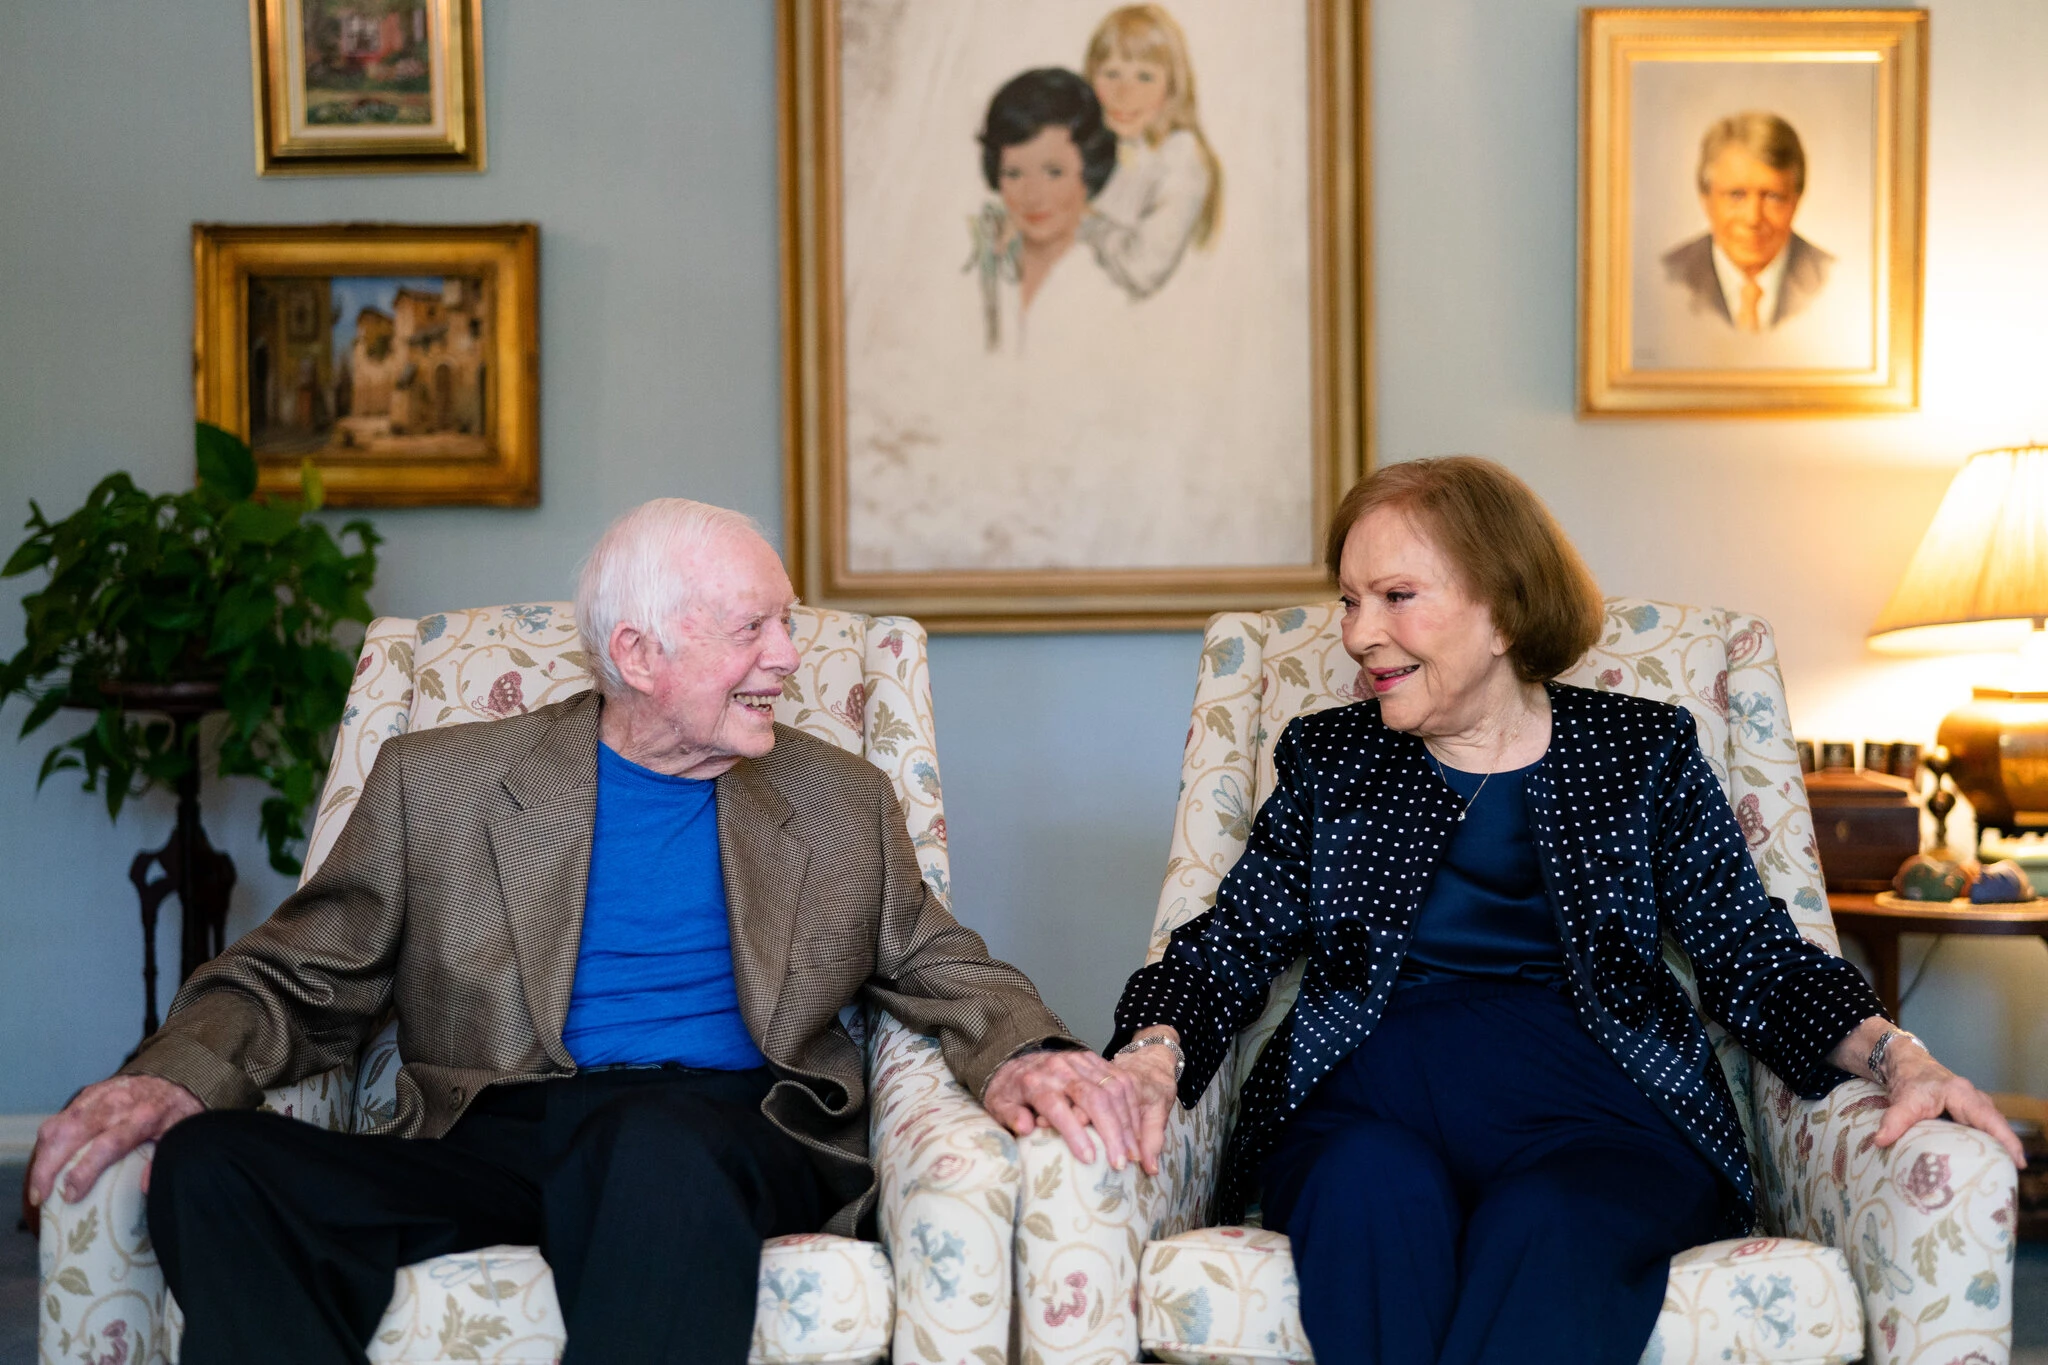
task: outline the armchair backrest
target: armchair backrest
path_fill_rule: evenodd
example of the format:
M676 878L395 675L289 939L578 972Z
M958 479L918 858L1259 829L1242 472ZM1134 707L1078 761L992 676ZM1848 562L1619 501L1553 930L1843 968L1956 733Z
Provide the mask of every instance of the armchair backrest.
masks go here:
M340 834L382 741L414 730L501 718L572 696L592 686L591 660L582 650L571 604L558 602L498 606L437 613L414 620L387 616L373 622L366 633L308 847L302 881L313 874ZM910 618L797 608L793 630L800 661L775 707L776 720L863 755L892 779L926 880L943 899L949 895L949 870L924 629Z
M1703 750L1730 800L1770 895L1784 899L1803 935L1833 951L1836 947L1771 629L1762 619L1731 611L1613 597L1598 644L1560 681L1680 703L1696 716ZM1272 748L1289 719L1359 700L1359 668L1343 649L1338 602L1264 612L1218 614L1207 623L1165 882L1156 912L1148 959L1157 961L1174 929L1213 906L1218 885L1245 847L1256 812L1273 788ZM1235 1092L1291 1004L1299 983L1299 964L1276 983L1264 1015L1238 1042L1233 1063L1224 1074L1223 1110L1234 1113ZM1737 1095L1748 1102L1747 1058L1715 1028L1711 1032ZM1690 969L1667 945L1667 954L1691 991Z

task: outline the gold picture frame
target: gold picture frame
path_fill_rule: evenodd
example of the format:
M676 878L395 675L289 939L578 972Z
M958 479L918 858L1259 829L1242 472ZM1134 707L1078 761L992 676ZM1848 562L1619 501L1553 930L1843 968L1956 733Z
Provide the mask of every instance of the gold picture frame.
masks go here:
M538 401L538 228L530 223L470 226L355 224L267 226L195 224L192 231L195 288L194 377L196 416L249 439L258 459L259 489L289 494L298 487L299 464L310 457L323 477L328 503L339 506L536 505L539 500Z
M259 175L357 174L407 172L481 172L485 167L481 0L250 0L256 160Z
M1260 608L1328 596L1333 590L1320 558L1324 525L1338 498L1369 466L1370 261L1367 0L1301 0L1293 7L1236 7L1233 0L1173 0L1145 7L1067 0L1025 8L979 0L931 8L918 23L962 26L971 41L978 25L1064 23L1058 46L1022 47L987 69L1000 76L1049 63L1080 69L1088 25L1166 10L1177 16L1193 49L1206 13L1210 46L1194 51L1205 115L1262 98L1307 131L1277 159L1301 166L1298 198L1248 204L1260 168L1252 155L1233 156L1216 126L1209 131L1223 158L1216 180L1231 194L1215 248L1186 279L1221 278L1232 245L1247 252L1258 230L1300 242L1300 312L1274 315L1271 326L1301 360L1286 372L1301 400L1286 410L1301 439L1246 462L1247 475L1204 499L1175 484L1172 496L1226 526L1239 499L1255 503L1262 470L1280 470L1286 490L1269 515L1279 562L1019 565L860 563L861 532L848 515L877 501L849 462L849 394L860 400L865 348L848 357L849 281L863 266L850 257L846 213L862 187L845 183L847 128L878 83L847 67L846 41L899 40L908 25L876 22L862 0L781 0L779 9L780 163L782 206L786 554L800 594L814 604L871 612L905 612L938 631L1023 631L1187 628L1219 610ZM974 131L949 123L886 153L911 153L900 165L943 164L947 196L927 219L935 240L928 286L946 298L945 324L962 327L973 283L959 265L981 176ZM1273 40L1271 96L1248 76L1232 91L1233 45L1212 38L1221 24L1259 22L1264 15L1300 38L1299 51ZM1200 395L1176 421L1233 420L1229 398ZM1195 327L1196 342L1259 319L1220 313ZM998 347L997 308L983 278L988 350ZM976 85L975 123L998 81ZM963 353L982 350L977 321ZM943 498L936 519L954 514ZM1120 449L1105 439L1105 461ZM1173 455L1148 448L1148 461Z
M1586 9L1581 16L1580 414L1587 417L1833 416L1910 411L1919 403L1925 190L1928 18L1925 10L1760 10Z

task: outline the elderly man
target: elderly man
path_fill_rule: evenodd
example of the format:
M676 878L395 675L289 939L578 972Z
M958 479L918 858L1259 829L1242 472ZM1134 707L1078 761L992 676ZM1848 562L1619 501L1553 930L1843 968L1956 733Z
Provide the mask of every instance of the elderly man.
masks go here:
M1137 1151L1130 1095L1103 1061L1070 1038L1021 974L998 961L928 893L887 779L856 757L772 721L772 704L798 661L788 628L794 592L774 552L744 516L677 498L634 509L606 531L583 570L576 603L598 690L515 718L404 735L384 746L336 848L301 891L184 986L165 1025L117 1076L87 1088L42 1128L30 1186L39 1201L75 1154L64 1192L76 1200L126 1151L158 1138L147 1198L150 1233L185 1318L184 1365L235 1361L360 1362L403 1263L494 1243L539 1244L555 1273L573 1360L743 1362L749 1345L760 1241L800 1231L854 1232L873 1201L861 1057L837 1014L864 999L937 1036L952 1072L1017 1132L1048 1122L1091 1160L1090 1123L1119 1166ZM253 1109L262 1091L349 1060L393 1009L404 1061L388 1136L340 1135Z
M1746 112L1717 120L1703 136L1695 183L1710 230L1663 256L1667 281L1685 292L1693 312L1716 317L1739 332L1758 333L1770 330L1801 311L1821 290L1834 257L1792 232L1792 222L1806 186L1806 160L1797 132L1783 118L1765 112Z

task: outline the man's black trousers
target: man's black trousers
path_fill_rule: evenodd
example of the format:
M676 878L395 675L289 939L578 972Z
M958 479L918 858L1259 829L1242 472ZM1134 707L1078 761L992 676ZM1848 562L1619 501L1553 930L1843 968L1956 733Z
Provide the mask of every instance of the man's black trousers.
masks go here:
M437 1140L339 1134L276 1115L243 1111L206 1112L173 1127L156 1152L147 1201L149 1229L170 1288L185 1315L183 1365L284 1361L299 1365L358 1365L391 1298L397 1268L434 1256L498 1244L538 1245L551 1268L567 1326L566 1365L579 1361L743 1363L754 1321L760 1244L767 1237L818 1230L837 1204L800 1144L774 1127L758 1108L773 1079L766 1068L752 1071L614 1070L484 1091L450 1133Z

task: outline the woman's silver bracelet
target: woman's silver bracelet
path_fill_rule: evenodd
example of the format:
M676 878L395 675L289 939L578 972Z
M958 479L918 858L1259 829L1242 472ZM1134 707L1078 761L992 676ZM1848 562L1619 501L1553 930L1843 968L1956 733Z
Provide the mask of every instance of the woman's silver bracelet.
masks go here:
M1175 1081L1177 1085L1185 1069L1185 1055L1177 1041L1164 1035L1155 1035L1134 1040L1118 1050L1116 1056L1121 1056L1137 1052L1148 1047L1164 1047L1170 1051L1175 1061Z
M1918 1041L1916 1036L1895 1026L1880 1035L1867 1057L1866 1066L1876 1079L1889 1090L1891 1082L1884 1068L1891 1046L1898 1040Z

